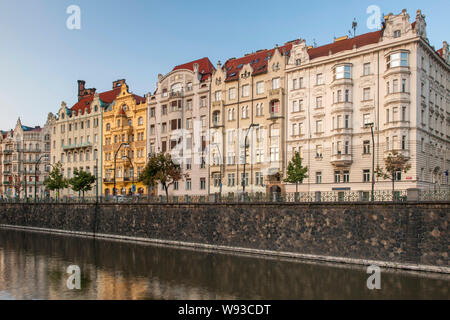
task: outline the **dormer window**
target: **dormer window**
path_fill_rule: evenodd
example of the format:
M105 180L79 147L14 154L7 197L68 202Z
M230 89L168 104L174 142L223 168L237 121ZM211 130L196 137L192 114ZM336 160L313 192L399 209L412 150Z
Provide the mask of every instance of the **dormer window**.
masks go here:
M401 30L395 30L394 33L394 38L398 38L401 37Z
M162 97L167 97L168 94L167 89L163 89L162 93Z
M296 59L295 63L297 67L298 66L301 64L301 59Z

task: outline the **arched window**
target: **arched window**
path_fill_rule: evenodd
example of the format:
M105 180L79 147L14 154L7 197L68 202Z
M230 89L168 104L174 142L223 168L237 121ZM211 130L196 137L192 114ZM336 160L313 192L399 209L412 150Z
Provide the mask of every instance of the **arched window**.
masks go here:
M174 93L181 92L182 90L182 84L180 83L176 83L172 85L171 88L171 92Z

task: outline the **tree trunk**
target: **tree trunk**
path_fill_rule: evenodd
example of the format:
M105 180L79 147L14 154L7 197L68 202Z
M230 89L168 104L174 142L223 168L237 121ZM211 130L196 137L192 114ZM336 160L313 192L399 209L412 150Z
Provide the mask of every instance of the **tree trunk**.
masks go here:
M164 187L166 195L166 199L167 203L169 203L168 192L168 186L164 185Z
M296 193L298 193L298 182L296 182Z

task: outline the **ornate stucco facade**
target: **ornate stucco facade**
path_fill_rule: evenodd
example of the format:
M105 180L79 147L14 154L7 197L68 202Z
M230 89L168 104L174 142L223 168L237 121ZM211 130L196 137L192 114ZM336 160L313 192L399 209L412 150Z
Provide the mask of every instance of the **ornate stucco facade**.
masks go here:
M61 107L53 118L51 124L52 139L51 154L51 165L61 162L64 178L71 179L75 169L86 171L94 175L98 174L98 182L90 191L86 192L85 196L93 196L102 194L102 151L102 110L112 103L120 92L120 81L113 82L113 86L112 90L100 93L97 93L95 88L85 88L85 81L79 79L78 84L78 100L70 109L65 102L61 102ZM60 191L60 196L79 196L72 190L68 188Z
M2 183L1 196L6 197L12 197L17 196L22 198L27 197L32 198L36 197L41 198L46 196L46 191L43 183L47 176L50 170L49 161L50 147L50 121L51 117L50 115L44 127L30 127L22 125L21 120L18 120L14 129L3 133L0 138L0 149L2 153L1 172L1 181Z
M209 125L209 115L211 76L214 69L208 58L204 58L177 66L169 73L164 76L159 74L157 88L153 95L149 94L148 105L148 149L150 154L163 152L172 154L174 160L178 161L185 175L184 179L169 187L169 195L180 196L184 195L193 196L204 196L209 193L208 164L207 166L208 154L207 148ZM164 193L160 185L159 193Z
M443 49L436 51L428 43L424 17L419 10L415 20L412 24L406 10L398 15L391 14L385 17L385 23L382 30L350 38L337 39L334 43L316 48L308 47L304 41L294 46L286 69L288 85L287 149L288 159L298 150L301 154L305 165L309 167L309 176L300 187L300 191L319 191L342 190L367 191L371 189L373 147L370 124L374 123L375 157L375 167L384 167L384 159L391 153L395 151L410 158L411 169L407 173L398 176L397 189L418 188L425 189L448 185L447 174L450 164L449 122L450 118L450 90L449 81L450 73L448 45L445 41ZM376 190L390 189L391 181L376 178ZM287 186L287 191L295 191L295 186Z
M210 148L211 193L222 193L223 196L231 194L235 195L243 192L243 181L245 181L245 193L259 193L280 192L284 190L282 179L286 161L286 138L285 134L286 112L286 85L285 68L292 46L299 42L295 40L270 50L261 50L238 59L234 58L228 60L223 66L219 65L213 75L211 92L212 100L210 111L211 143ZM247 135L247 148L244 147Z
M138 181L139 176L145 167L147 154L146 146L147 130L146 122L147 120L147 106L146 99L130 92L125 80L114 81L113 87L119 90L118 95L113 103L102 109L103 115L103 162L103 195L109 196L114 194L114 174L115 172L116 194L130 195L135 194L148 194L147 187Z

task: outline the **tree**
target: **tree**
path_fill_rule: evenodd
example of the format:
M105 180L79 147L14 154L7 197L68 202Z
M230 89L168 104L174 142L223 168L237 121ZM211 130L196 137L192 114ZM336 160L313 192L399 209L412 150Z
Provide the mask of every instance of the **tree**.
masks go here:
M84 199L84 195L86 191L90 191L92 189L92 185L96 182L96 177L89 172L88 172L81 170L75 169L73 173L74 173L74 177L69 180L69 184L71 185L72 190L77 192L81 192L82 194L83 199Z
M394 198L396 175L399 172L407 173L410 170L411 166L408 162L409 162L409 158L397 152L394 152L389 154L385 161L385 168L384 170L379 167L378 166L375 172L377 176L384 179L388 179L392 181L392 188L393 200Z
M304 179L308 178L307 171L308 173L308 167L303 167L302 164L302 159L299 152L295 152L292 159L289 163L287 169L287 178L283 180L285 181L283 182L291 183L295 183L296 185L296 194L298 191L298 184L303 182Z
M15 197L20 197L20 193L25 189L24 181L21 181L21 179L20 175L16 174L14 174L12 178L12 179L11 183L15 193Z
M60 190L68 187L68 183L67 179L63 177L62 170L62 165L60 161L53 166L51 171L48 176L43 183L46 188L51 191L57 191L57 198L59 198L59 192Z
M163 187L166 193L167 203L168 201L168 189L171 185L189 175L183 174L180 165L175 163L172 159L171 155L162 153L160 154L156 154L149 158L148 162L141 175L138 180L142 182L149 187L155 187L159 182Z

